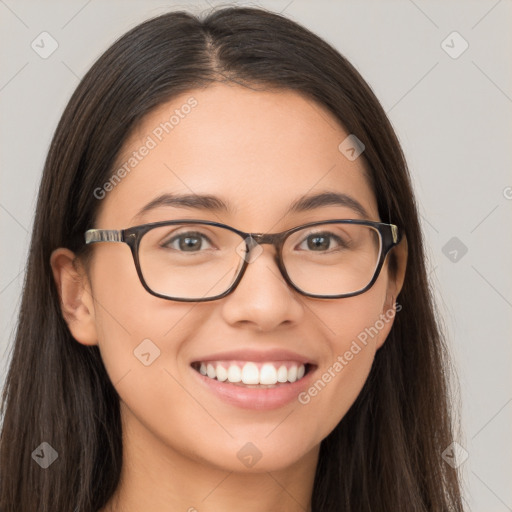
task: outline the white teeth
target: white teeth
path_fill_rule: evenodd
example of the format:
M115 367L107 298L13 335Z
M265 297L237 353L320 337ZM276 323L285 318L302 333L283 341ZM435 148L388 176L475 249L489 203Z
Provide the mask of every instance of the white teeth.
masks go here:
M226 369L222 366L221 365L217 365L216 369L216 373L217 379L218 380L222 382L227 380L228 378L228 373Z
M215 378L216 377L216 373L215 369L212 364L207 364L207 376L211 378Z
M260 384L269 385L276 384L277 380L277 371L275 367L271 364L265 363L260 370L259 381Z
M249 362L244 365L242 372L242 382L245 384L259 384L259 374L258 367L253 363Z
M288 371L286 367L287 366L281 365L283 366L280 366L277 372L277 381L282 383L287 382L288 378Z
M229 382L236 383L241 381L242 379L242 373L240 368L236 365L230 365L230 366L227 372L227 377L229 381Z
M294 382L304 377L305 373L305 364L293 364L288 367L284 364L279 365L272 363L263 363L260 368L255 362L246 362L241 369L239 364L217 363L200 363L199 368L199 372L203 375L221 382L228 381L232 383L241 383L251 385L262 385L271 386L280 383Z

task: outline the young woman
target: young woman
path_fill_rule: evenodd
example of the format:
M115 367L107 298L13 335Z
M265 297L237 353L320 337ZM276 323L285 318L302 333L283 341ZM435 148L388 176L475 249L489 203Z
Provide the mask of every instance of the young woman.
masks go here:
M184 12L167 13L133 28L102 55L80 83L60 121L48 155L41 184L14 351L4 391L0 462L0 507L2 512L55 511L188 511L441 512L462 510L458 474L440 455L453 440L448 381L449 364L427 280L417 209L404 157L387 117L368 85L344 57L310 31L279 15L253 8L225 8L200 19Z

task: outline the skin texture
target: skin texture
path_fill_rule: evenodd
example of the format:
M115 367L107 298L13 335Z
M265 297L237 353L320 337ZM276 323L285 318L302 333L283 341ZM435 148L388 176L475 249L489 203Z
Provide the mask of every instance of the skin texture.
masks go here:
M317 363L317 379L345 353L359 334L392 308L403 282L406 257L406 240L396 250L400 266L397 278L392 280L385 264L375 285L363 295L342 299L318 299L301 296L286 284L273 259L274 249L268 244L249 267L235 291L223 299L202 303L184 303L156 298L142 288L127 244L97 243L88 275L80 265L72 266L73 253L63 247L55 250L50 261L61 297L63 314L76 341L85 345L99 345L104 364L121 399L124 457L121 483L114 497L102 511L228 511L309 510L320 442L334 429L356 399L368 375L377 350L382 346L392 325L390 320L306 406L296 401L270 411L246 410L227 404L202 386L189 363L211 353L244 348L258 350L275 348L293 350ZM363 218L349 207L331 206L287 216L288 205L304 194L330 190L347 194L358 200L369 213L369 220L379 220L376 201L366 177L362 157L350 162L337 148L348 135L328 110L293 91L261 92L234 85L219 84L180 95L149 114L126 142L117 164L121 165L171 113L193 96L198 104L103 198L96 228L121 229L140 224L182 218L219 221L248 232L278 232L312 221L340 218ZM163 206L136 219L137 210L163 192L216 194L234 205L231 215ZM144 366L132 352L147 337L162 351L150 366ZM236 454L248 441L254 444L263 456L251 469L244 466Z

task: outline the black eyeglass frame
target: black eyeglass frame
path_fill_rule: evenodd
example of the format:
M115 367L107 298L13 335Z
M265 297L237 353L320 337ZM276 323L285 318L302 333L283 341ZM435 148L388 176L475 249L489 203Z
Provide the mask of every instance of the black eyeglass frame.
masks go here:
M288 285L301 294L308 297L327 299L334 299L352 297L363 293L370 289L377 280L387 255L392 248L400 243L402 236L402 230L396 225L373 221L354 219L339 219L323 221L317 221L292 228L279 233L247 233L227 225L213 221L189 219L181 219L179 220L157 222L135 226L120 230L90 229L85 232L85 244L104 242L116 242L125 243L130 247L138 275L142 285L150 294L163 299L184 302L204 302L217 300L226 296L233 292L240 282L247 268L249 261L247 257L254 246L253 241L257 244L272 244L276 250L275 260L282 275ZM246 244L246 256L236 278L230 287L222 294L212 297L195 299L170 297L154 291L147 285L143 276L138 253L141 239L149 231L155 228L167 225L184 224L201 224L225 228L239 235ZM287 273L282 257L282 248L286 239L295 232L311 226L339 223L363 225L371 227L378 231L381 239L381 248L379 260L371 280L365 287L357 291L346 294L336 295L322 295L306 293L295 285Z

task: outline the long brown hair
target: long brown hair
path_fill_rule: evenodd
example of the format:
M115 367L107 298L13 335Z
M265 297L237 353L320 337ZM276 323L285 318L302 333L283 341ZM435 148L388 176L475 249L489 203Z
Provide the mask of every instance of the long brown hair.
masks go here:
M12 360L3 393L2 412L4 416L0 444L0 512L59 511L95 512L106 504L119 483L122 455L119 397L106 372L97 346L85 346L74 341L60 311L60 303L50 266L50 254L57 247L67 247L84 257L83 233L94 225L99 203L93 192L110 178L119 151L138 122L155 107L181 93L219 81L232 81L252 88L296 90L329 109L349 133L354 133L365 145L364 157L382 221L401 225L408 240L408 261L405 281L399 299L402 308L383 347L377 352L371 372L358 398L331 434L322 441L312 500L313 511L436 512L463 511L458 472L442 460L441 452L454 440L448 377L451 367L427 279L423 243L410 178L400 145L386 116L375 95L353 66L330 45L303 27L282 16L259 9L231 7L213 11L203 19L184 12L170 12L138 25L115 42L96 62L77 87L62 116L49 150L41 182ZM59 454L57 460L44 471L33 459L32 452L45 441Z

